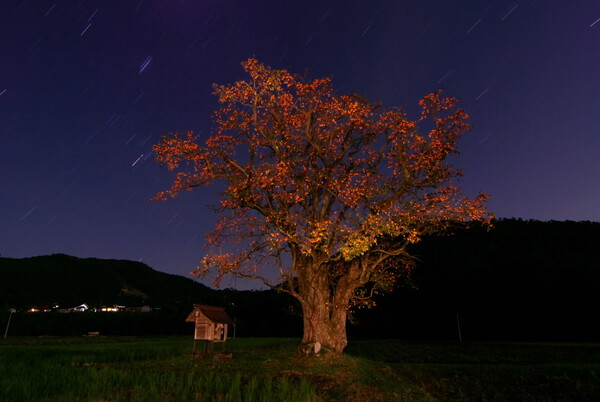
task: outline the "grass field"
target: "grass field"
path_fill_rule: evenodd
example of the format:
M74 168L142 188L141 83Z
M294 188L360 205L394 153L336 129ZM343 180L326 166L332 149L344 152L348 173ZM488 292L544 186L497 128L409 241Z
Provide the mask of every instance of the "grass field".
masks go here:
M451 343L383 341L354 341L343 356L327 355L311 358L297 356L298 340L275 338L239 338L228 341L228 353L218 353L208 356L191 356L192 341L187 337L140 338L128 337L75 338L10 338L0 341L0 401L213 401L311 401L315 400L364 401L461 401L467 400L514 401L600 401L600 344Z

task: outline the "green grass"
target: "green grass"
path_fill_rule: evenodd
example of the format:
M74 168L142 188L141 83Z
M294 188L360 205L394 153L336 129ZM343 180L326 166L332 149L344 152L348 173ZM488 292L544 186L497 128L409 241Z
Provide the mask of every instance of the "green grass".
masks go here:
M0 341L0 401L7 401L274 401L471 401L571 401L600 400L600 344L580 344L456 343L381 341L353 341L343 356L329 354L312 358L301 357L296 353L299 340L276 338L239 338L228 341L227 353L192 356L192 340L188 337L137 338L133 337L11 338Z
M38 342L30 339L0 346L0 401L156 401L215 400L233 401L314 400L314 389L307 380L272 375L254 370L250 375L248 370L237 370L228 357L220 361L218 356L201 358L190 355L192 342L187 337L154 339L117 338L59 339L55 340L43 339ZM234 349L254 348L251 339L245 346L243 342L232 342ZM275 340L272 344L262 347L263 353L278 346L281 340Z
M348 352L352 354L387 364L394 373L416 387L421 395L426 395L434 400L457 401L600 401L600 344L498 343L463 343L373 341L369 342L357 342L351 345Z

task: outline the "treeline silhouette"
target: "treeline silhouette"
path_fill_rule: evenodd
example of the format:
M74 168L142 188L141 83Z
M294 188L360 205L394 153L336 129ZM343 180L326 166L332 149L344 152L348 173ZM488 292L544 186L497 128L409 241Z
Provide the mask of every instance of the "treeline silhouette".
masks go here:
M379 298L379 307L356 315L359 325L350 328L354 336L393 337L423 339L504 340L536 341L600 341L600 332L596 323L600 291L600 222L551 221L547 222L516 219L496 220L492 229L477 226L468 230L460 230L451 236L430 236L414 246L411 252L420 260L412 275L413 288L404 286L392 293Z
M599 341L600 336L596 323L600 285L600 223L559 221L546 222L516 219L495 220L492 230L478 226L465 230L456 230L453 235L431 236L416 244L411 251L419 260L410 281L405 281L391 293L377 297L377 308L356 311L348 328L350 338L389 338L475 341L479 340L516 341ZM191 324L182 322L194 303L224 306L235 319L237 336L301 336L302 323L298 304L288 296L274 291L237 291L232 289L214 290L187 278L155 271L143 264L129 261L82 259L58 254L24 259L0 258L0 326L7 321L9 308L20 309L11 324L11 335L80 335L94 330L109 335L192 334ZM96 306L118 304L131 306L146 304L159 309L149 313L59 313L29 314L24 312L28 307L55 304L74 306L83 302Z

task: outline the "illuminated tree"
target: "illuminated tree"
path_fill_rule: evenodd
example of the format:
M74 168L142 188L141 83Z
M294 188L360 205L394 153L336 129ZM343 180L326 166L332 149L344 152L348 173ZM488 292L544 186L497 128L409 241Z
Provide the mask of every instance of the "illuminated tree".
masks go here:
M487 196L464 197L453 184L462 173L447 164L447 157L456 152L457 141L468 128L466 112L455 108L456 99L442 97L441 91L427 95L419 102L423 112L417 121L412 121L399 109L385 109L357 95L335 95L329 78L306 80L282 70L274 70L252 58L242 64L250 78L232 85L214 86L221 106L214 114L214 133L202 141L191 133L166 136L154 148L158 161L177 173L172 188L156 195L160 199L218 181L225 184L223 198L216 208L220 216L216 229L206 237L210 250L194 273L201 277L216 271L216 284L228 275L261 280L266 285L289 293L299 301L303 309L304 343L317 343L341 353L347 344L346 325L348 309L371 304L370 297L380 289L389 289L399 275L407 275L413 263L406 246L419 241L422 235L442 231L452 224L490 219L483 205ZM267 280L261 273L276 266L282 279L278 284Z

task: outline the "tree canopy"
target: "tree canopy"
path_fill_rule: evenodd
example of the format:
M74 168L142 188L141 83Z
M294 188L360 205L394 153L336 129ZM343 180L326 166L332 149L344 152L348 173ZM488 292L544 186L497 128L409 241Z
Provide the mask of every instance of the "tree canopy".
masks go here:
M214 90L221 105L214 115L214 130L207 139L198 138L191 132L166 136L154 148L158 161L177 173L172 188L157 195L159 200L217 181L224 181L225 189L217 209L219 218L216 228L207 238L210 249L195 273L200 276L215 270L217 283L227 274L258 279L270 286L276 286L261 274L262 270L275 264L286 286L278 288L294 295L302 303L305 322L305 342L319 341L339 351L345 346L345 339L337 343L327 339L317 327L328 327L328 334L345 328L346 311L350 306L368 303L373 292L390 286L411 265L412 259L406 249L407 245L418 242L421 236L443 230L452 224L490 218L483 205L488 196L481 194L472 198L462 195L455 182L463 174L448 163L448 156L457 153L457 141L469 128L466 113L456 107L457 99L443 96L441 90L427 95L420 101L421 115L412 121L403 110L373 104L360 95L336 95L329 78L307 80L283 70L272 69L251 58L242 64L249 78L230 85L215 85Z

